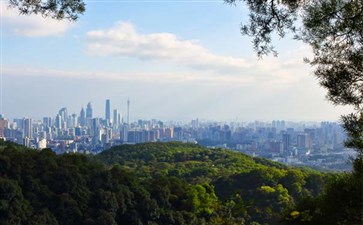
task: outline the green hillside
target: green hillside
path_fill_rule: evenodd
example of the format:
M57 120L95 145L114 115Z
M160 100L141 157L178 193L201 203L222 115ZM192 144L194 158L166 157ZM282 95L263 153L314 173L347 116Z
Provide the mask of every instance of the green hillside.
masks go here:
M30 149L7 142L0 142L0 224L8 225L17 224L33 225L38 224L65 225L132 224L212 224L238 225L249 224L319 224L317 223L308 223L311 214L318 212L322 207L315 197L322 192L324 184L329 180L335 181L346 177L340 175L326 174L310 170L292 168L266 160L252 157L233 151L218 149L209 149L198 145L175 143L153 143L116 146L96 156L76 154L55 155L50 149L39 151ZM309 213L310 208L316 210Z
M255 222L263 224L277 224L285 209L302 198L308 196L317 196L322 190L323 184L330 176L312 170L291 168L284 165L260 158L255 158L238 152L222 149L211 149L193 144L184 144L176 143L151 143L132 145L123 145L114 147L97 155L97 158L110 165L115 163L134 171L140 177L167 176L173 176L194 184L211 184L219 200L225 204L232 204L234 209L234 216L241 217L248 223Z
M193 183L208 182L227 175L250 172L251 170L273 168L274 169L287 169L288 167L281 164L270 161L252 157L247 155L232 151L223 149L211 149L193 144L186 144L174 142L168 143L151 143L132 145L123 145L114 147L97 155L97 158L110 165L116 163L136 171L141 175L147 176L160 174L182 178Z
M70 225L74 225L151 224L219 224L212 221L219 220L226 221L226 224L234 224L235 219L223 212L229 209L219 203L210 185L191 185L180 179L169 177L159 177L147 179L140 179L135 173L126 170L120 166L108 166L97 162L91 157L84 155L72 154L56 155L49 149L38 151L19 146L8 142L4 144L2 141L0 151L0 224L5 225Z

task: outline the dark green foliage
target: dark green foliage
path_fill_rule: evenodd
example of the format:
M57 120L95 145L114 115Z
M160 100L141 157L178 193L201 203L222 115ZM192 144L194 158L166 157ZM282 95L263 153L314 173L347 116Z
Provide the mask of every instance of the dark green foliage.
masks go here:
M51 17L51 18L60 20L63 19L67 19L71 21L76 21L79 17L79 15L84 13L85 9L85 4L83 0L47 0L43 1L33 0L9 0L9 5L14 8L17 8L21 14L39 14L46 17Z
M363 156L363 112L355 114L351 114L343 117L343 121L344 127L348 134L348 139L346 142L346 146L352 148L354 148L358 153L358 157L362 158Z
M1 143L0 158L1 171L0 184L0 224L22 224L26 225L41 224L67 225L75 224L79 225L84 224L178 224L200 224L207 223L212 217L216 217L213 213L219 208L220 203L214 193L214 188L207 184L191 185L184 181L177 178L161 176L142 179L135 173L117 165L111 167L95 162L92 157L74 154L56 155L49 149L38 151L16 146L16 148L10 143Z
M5 178L0 178L0 220L1 224L7 225L14 224L22 224L26 221L28 216L29 216L30 212L29 202L24 199L21 188L17 182L13 180Z
M342 174L331 181L322 195L317 198L308 197L303 199L293 208L287 211L282 224L308 224L331 225L344 225L342 224L356 225L363 224L363 198L362 194L363 186L363 160L358 158L354 162L355 169L353 173Z

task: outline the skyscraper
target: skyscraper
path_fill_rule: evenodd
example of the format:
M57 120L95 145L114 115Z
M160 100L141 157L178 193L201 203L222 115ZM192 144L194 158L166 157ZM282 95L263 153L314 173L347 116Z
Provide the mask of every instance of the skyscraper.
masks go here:
M62 121L62 119L60 114L57 114L56 118L55 119L55 127L59 129L62 129L62 124L63 126Z
M86 117L87 119L91 119L92 117L92 112L93 112L91 103L90 101L87 105L86 112Z
M61 118L61 127L64 129L66 129L66 127L68 116L67 109L68 108L64 107L59 110L59 114Z
M110 100L108 99L106 99L106 103L105 114L105 119L108 123L111 122L111 118L110 105Z
M113 122L112 120L113 124L113 126L116 130L118 128L120 123L119 118L119 113L117 109L114 109L113 114Z
M86 124L86 119L85 112L83 108L83 106L80 112L79 120L80 126L84 127Z
M23 121L24 137L25 138L33 139L32 138L32 119L28 118L24 118Z
M129 126L130 122L130 101L128 98L127 103L127 123Z
M71 121L71 127L73 128L78 126L77 114L76 116L76 114L72 114Z

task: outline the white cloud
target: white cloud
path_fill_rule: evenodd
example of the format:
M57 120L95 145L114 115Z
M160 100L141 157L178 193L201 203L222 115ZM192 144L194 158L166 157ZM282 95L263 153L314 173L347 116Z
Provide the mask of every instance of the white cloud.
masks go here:
M304 55L308 54L308 50L304 48L298 48L291 51L280 54L278 58L268 57L258 61L256 57L247 59L239 57L225 56L211 53L208 49L202 46L196 40L184 40L171 33L156 33L142 34L131 23L125 22L118 22L115 26L109 29L88 31L87 36L87 48L86 52L91 55L102 56L111 56L116 57L120 56L140 59L150 61L160 61L191 69L193 75L187 75L189 80L202 81L206 81L216 83L221 82L223 83L228 82L232 85L264 85L264 84L280 86L290 84L296 82L309 73L309 66L303 63L302 59ZM174 69L169 74L172 78L177 70L179 69Z
M2 23L4 31L8 31L17 35L22 36L32 37L51 36L55 36L64 34L72 25L69 21L60 21L49 18L45 18L40 15L20 15L16 9L10 8L8 6L3 0L0 4L1 10L1 15Z
M140 34L131 23L123 22L118 22L116 26L107 30L95 30L87 33L88 43L87 48L87 52L92 55L107 56L123 56L134 57L143 60L164 60L171 61L178 65L200 70L207 70L222 73L241 72L251 66L243 58L239 58L217 55L210 52L205 48L191 40L182 40L175 35L170 33L160 33Z

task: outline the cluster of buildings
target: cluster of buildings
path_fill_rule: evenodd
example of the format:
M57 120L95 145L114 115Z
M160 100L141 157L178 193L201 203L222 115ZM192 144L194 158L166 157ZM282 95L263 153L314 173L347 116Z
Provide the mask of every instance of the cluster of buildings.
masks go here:
M39 149L48 148L52 148L56 153L72 152L97 153L112 146L127 143L132 144L145 142L166 141L170 141L174 140L173 135L174 130L172 126L164 126L163 122L155 120L149 121L144 121L140 120L130 124L130 100L127 101L127 108L126 119L117 109L111 110L111 102L107 98L105 106L105 114L103 118L93 116L93 108L91 102L88 103L86 108L81 108L79 114L74 113L70 113L66 107L61 108L55 116L51 117L45 117L41 120L35 120L31 118L24 118L8 120L4 116L0 115L0 138L21 144L31 148Z
M92 104L88 103L86 109L82 108L78 114L68 112L66 107L61 108L54 117L45 117L41 120L34 120L30 118L25 118L9 120L0 115L0 137L35 149L52 148L56 153L73 152L79 152L96 154L112 146L126 143L130 144L161 141L176 141L198 143L212 148L219 147L237 150L252 155L266 157L278 161L290 164L300 164L312 166L323 165L326 160L329 165L340 164L346 161L346 156L340 153L348 151L344 147L345 133L341 126L334 122L308 123L287 122L283 121L261 122L257 121L248 123L238 122L224 123L194 120L188 123L172 122L165 122L158 120L146 120L130 121L130 100L127 101L126 119L116 108L111 113L111 106L109 98L105 105L105 115L101 118L93 116Z

